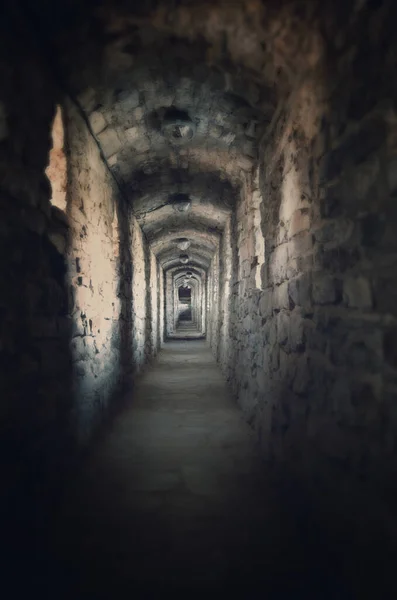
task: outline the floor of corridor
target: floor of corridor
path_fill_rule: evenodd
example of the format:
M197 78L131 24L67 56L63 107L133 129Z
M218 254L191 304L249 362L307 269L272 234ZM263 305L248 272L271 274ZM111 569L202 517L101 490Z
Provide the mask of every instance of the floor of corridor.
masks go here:
M301 597L338 598L343 596L328 595L330 588L321 571L315 568L299 537L293 520L282 510L255 450L252 434L229 395L220 371L204 341L174 341L168 343L155 362L140 379L135 390L133 400L115 419L110 430L98 443L86 463L64 506L57 528L58 596L63 590L68 598L123 598L130 594L140 598L151 598L172 591L212 593L242 590L245 598L262 597L270 598Z

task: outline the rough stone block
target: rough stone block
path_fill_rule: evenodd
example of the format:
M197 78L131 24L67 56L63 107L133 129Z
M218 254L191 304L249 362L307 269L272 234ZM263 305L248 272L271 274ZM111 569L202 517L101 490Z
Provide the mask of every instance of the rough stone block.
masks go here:
M297 258L308 253L312 251L313 243L312 235L307 231L303 231L290 240L288 244L288 254L290 259Z
M372 295L370 285L368 280L361 276L355 278L351 277L344 281L343 290L343 299L347 306L354 308L368 309L372 307Z
M304 350L306 338L305 333L305 321L300 311L295 310L290 314L289 325L289 346L292 351L300 352Z
M273 306L272 305L272 294L271 290L264 290L261 294L259 302L259 312L262 317L263 318L267 319L268 318L272 315Z
M65 254L67 245L67 240L66 236L58 232L49 232L48 237L51 242L58 252L63 255Z
M312 297L315 304L325 305L328 304L334 304L339 301L340 297L339 288L339 282L334 278L326 274L318 273L313 273Z
M89 115L89 120L93 133L96 135L103 131L106 128L107 124L103 114L99 111L95 111Z
M277 340L280 345L284 346L288 343L290 322L289 321L289 315L285 311L281 311L277 316Z
M122 144L116 132L113 128L108 127L98 134L98 139L105 156L107 158L113 155L121 148Z
M288 232L289 237L293 237L297 234L303 231L307 231L310 227L310 217L307 209L301 209L294 212L291 219L289 227Z
M117 104L117 108L121 108L123 111L127 111L135 109L139 106L140 101L139 96L139 91L136 89L128 89L130 90L125 90L118 93L116 99Z
M288 292L293 304L302 307L310 308L311 304L311 272L308 273L304 273L293 279L288 282Z
M282 283L286 279L286 275L288 259L288 248L286 243L275 248L270 257L268 266L269 280L276 284Z
M330 248L337 247L349 240L353 232L353 222L348 219L340 218L341 219L324 221L317 227L314 233L314 238L316 242L323 244Z
M291 308L290 304L290 300L288 292L288 282L284 282L278 286L275 286L273 293L273 298L272 302L273 306L273 310L279 310L284 309L288 310Z
M252 327L252 319L250 315L247 315L244 319L242 324L245 331L250 332Z

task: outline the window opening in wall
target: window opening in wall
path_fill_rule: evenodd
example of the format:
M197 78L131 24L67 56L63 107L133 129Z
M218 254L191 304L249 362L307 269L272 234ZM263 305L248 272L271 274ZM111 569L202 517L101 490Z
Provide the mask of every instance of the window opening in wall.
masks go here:
M51 184L52 195L50 200L52 205L65 212L67 204L66 195L67 173L66 157L64 150L64 131L62 109L57 104L55 116L53 121L51 134L52 140L52 148L49 155L49 163L45 172Z
M178 290L179 307L178 314L178 321L192 321L192 303L191 290L190 286L181 286Z

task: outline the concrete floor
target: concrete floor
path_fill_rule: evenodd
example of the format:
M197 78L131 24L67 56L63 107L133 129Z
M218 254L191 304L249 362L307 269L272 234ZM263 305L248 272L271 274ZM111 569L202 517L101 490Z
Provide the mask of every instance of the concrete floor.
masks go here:
M237 592L244 598L341 598L341 595L329 595L331 575L327 575L313 563L313 558L298 534L298 526L281 507L276 494L255 451L253 436L230 397L219 369L204 341L174 341L168 343L155 362L140 379L130 405L115 419L110 430L97 444L65 502L58 520L52 553L56 565L57 597L80 598L155 598L172 592L205 593L210 597Z

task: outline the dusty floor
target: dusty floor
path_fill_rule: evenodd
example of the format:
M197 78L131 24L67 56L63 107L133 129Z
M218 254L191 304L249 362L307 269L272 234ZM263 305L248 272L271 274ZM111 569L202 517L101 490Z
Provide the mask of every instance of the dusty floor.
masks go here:
M63 507L56 532L53 575L58 583L56 597L81 598L154 598L174 592L186 592L188 597L205 592L209 597L238 592L242 598L343 598L330 566L315 563L290 516L283 511L255 451L252 434L230 397L221 374L204 341L174 341L168 343L152 367L147 370L135 391L134 400L115 420L111 429L97 445Z

